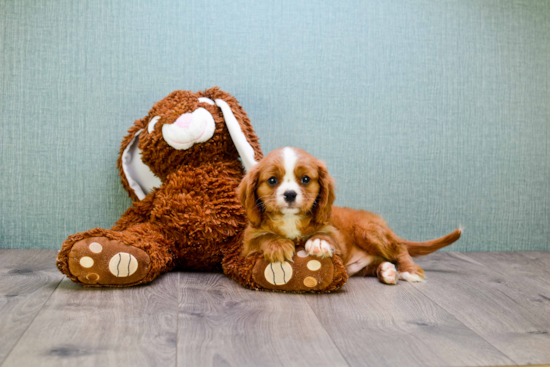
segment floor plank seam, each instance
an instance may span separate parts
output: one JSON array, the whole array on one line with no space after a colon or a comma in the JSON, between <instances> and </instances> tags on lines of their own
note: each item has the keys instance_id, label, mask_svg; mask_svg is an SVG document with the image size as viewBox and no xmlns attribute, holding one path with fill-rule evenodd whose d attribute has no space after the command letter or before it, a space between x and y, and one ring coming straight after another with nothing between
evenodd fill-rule
<instances>
[{"instance_id":1,"label":"floor plank seam","mask_svg":"<svg viewBox=\"0 0 550 367\"><path fill-rule=\"evenodd\" d=\"M408 286L414 289L420 293L425 297L431 301L446 312L458 322L466 328L476 335L478 335L481 339L485 341L490 345L497 351L502 355L512 361L515 365L519 365L519 363L505 353L499 348L474 330L469 327L465 324L459 319L449 310L430 297L419 289L415 287L412 284L408 283Z\"/></svg>"},{"instance_id":2,"label":"floor plank seam","mask_svg":"<svg viewBox=\"0 0 550 367\"><path fill-rule=\"evenodd\" d=\"M5 359L2 362L1 366L4 366L5 362L9 359L9 357L15 348L16 348L20 341L27 332L30 327L34 322L40 313L42 312L43 308L48 302L52 296L56 291L63 280L65 278L61 275L60 278L55 288L50 294L43 304L42 305L40 309L34 316L31 321L27 326L24 332L18 337L17 341L6 355Z\"/></svg>"},{"instance_id":3,"label":"floor plank seam","mask_svg":"<svg viewBox=\"0 0 550 367\"><path fill-rule=\"evenodd\" d=\"M308 297L303 295L301 296L307 299L305 300L308 306L317 319L319 323L323 329L327 334L329 338L332 342L346 363L348 367L351 367L351 365L344 354L333 339L332 336L325 327L325 326L319 318L315 311L311 306L307 298L305 297ZM318 295L313 295L316 296L320 296Z\"/></svg>"}]
</instances>

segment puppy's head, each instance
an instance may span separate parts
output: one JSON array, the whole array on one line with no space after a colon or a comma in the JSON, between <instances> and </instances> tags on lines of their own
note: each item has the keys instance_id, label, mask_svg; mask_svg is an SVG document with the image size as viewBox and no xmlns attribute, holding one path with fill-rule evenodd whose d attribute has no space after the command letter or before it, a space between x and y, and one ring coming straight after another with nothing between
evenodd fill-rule
<instances>
[{"instance_id":1,"label":"puppy's head","mask_svg":"<svg viewBox=\"0 0 550 367\"><path fill-rule=\"evenodd\" d=\"M285 147L271 152L247 173L238 189L239 198L246 210L252 227L260 227L264 213L288 215L295 214L309 216L317 223L323 223L330 217L332 205L335 199L333 182L324 163L299 148Z\"/></svg>"}]
</instances>

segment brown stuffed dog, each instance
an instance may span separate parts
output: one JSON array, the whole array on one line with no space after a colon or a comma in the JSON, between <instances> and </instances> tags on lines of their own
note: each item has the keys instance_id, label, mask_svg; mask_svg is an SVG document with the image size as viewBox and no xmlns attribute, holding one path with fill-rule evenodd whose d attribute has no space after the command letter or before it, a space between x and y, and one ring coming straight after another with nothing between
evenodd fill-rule
<instances>
[{"instance_id":1,"label":"brown stuffed dog","mask_svg":"<svg viewBox=\"0 0 550 367\"><path fill-rule=\"evenodd\" d=\"M160 274L175 269L210 271L222 270L243 285L253 289L326 292L340 288L348 278L339 257L326 262L316 276L318 283L305 289L299 280L309 272L302 259L296 258L294 276L283 284L258 256L241 257L242 233L247 224L245 211L237 197L236 190L244 174L244 169L250 168L263 157L258 140L246 114L235 98L216 87L202 92L176 91L154 105L147 116L135 122L122 142L118 164L123 185L134 202L111 230L97 228L70 236L63 244L57 258L57 267L73 281L86 286L122 287L150 282Z\"/></svg>"}]
</instances>

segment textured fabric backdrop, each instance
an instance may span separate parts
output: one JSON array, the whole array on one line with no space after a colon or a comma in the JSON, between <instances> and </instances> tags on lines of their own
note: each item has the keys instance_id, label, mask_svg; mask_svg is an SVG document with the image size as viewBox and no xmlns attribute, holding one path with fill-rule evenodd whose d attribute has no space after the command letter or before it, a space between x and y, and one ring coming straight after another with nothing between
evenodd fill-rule
<instances>
[{"instance_id":1,"label":"textured fabric backdrop","mask_svg":"<svg viewBox=\"0 0 550 367\"><path fill-rule=\"evenodd\" d=\"M134 120L143 117L154 103L175 89L201 90L216 85L236 96L249 114L266 152L285 145L300 147L325 160L338 183L337 204L372 210L383 215L399 235L410 240L425 240L446 234L461 224L466 228L464 237L450 250L550 250L549 229L550 5L550 1L382 1L98 1L94 0L12 1L0 0L1 171L0 178L0 248L57 248L68 235L95 227L110 227L131 203L122 188L115 167L120 140Z\"/></svg>"}]
</instances>

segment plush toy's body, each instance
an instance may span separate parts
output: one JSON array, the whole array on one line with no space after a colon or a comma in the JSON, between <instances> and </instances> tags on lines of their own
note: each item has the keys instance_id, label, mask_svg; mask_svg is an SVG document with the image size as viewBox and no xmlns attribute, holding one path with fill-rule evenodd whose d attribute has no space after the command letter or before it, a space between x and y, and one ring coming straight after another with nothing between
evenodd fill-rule
<instances>
[{"instance_id":1,"label":"plush toy's body","mask_svg":"<svg viewBox=\"0 0 550 367\"><path fill-rule=\"evenodd\" d=\"M293 282L286 278L284 284L272 279L266 283L264 278L268 264L260 264L258 257L251 256L247 258L240 256L242 233L247 224L246 212L237 198L236 190L245 173L243 167L250 168L263 157L258 141L248 118L235 98L217 88L213 88L204 92L194 93L183 91L175 91L154 106L146 117L136 121L122 143L118 163L123 185L134 202L111 230L97 228L71 236L65 241L57 258L58 269L74 281L86 286L105 286L114 287L129 286L149 282L160 274L174 269L214 271L221 270L247 287L257 289L328 292L340 288L347 279L341 260L337 257L323 266L313 277L309 276L310 285L294 285L301 269L295 268ZM313 284L312 278L318 279L318 283Z\"/></svg>"}]
</instances>

